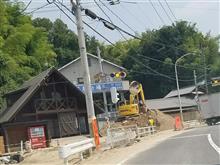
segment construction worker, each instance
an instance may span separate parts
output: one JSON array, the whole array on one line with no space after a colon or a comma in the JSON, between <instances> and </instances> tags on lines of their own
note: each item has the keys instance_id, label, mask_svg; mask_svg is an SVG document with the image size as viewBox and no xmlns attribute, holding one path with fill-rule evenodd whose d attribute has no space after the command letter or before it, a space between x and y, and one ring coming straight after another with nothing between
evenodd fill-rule
<instances>
[{"instance_id":1,"label":"construction worker","mask_svg":"<svg viewBox=\"0 0 220 165\"><path fill-rule=\"evenodd\" d=\"M154 119L150 116L149 115L148 125L150 126L154 126Z\"/></svg>"},{"instance_id":2,"label":"construction worker","mask_svg":"<svg viewBox=\"0 0 220 165\"><path fill-rule=\"evenodd\" d=\"M155 123L154 124L154 119L150 116L149 115L148 125L150 126L150 130L153 131L153 127ZM150 133L153 134L153 132Z\"/></svg>"}]
</instances>

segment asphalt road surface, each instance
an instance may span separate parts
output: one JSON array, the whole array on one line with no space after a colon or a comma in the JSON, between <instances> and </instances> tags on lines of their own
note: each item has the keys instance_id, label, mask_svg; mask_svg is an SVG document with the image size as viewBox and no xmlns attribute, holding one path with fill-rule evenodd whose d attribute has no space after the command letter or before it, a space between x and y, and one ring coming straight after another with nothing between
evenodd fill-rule
<instances>
[{"instance_id":1,"label":"asphalt road surface","mask_svg":"<svg viewBox=\"0 0 220 165\"><path fill-rule=\"evenodd\" d=\"M169 165L176 164L196 164L200 165L202 164L215 165L220 164L220 125L216 125L214 126L208 126L200 128L196 128L177 136L168 139L160 143L155 147L138 154L124 162L123 164L133 164L131 165L140 164L146 165L149 164L165 164Z\"/></svg>"}]
</instances>

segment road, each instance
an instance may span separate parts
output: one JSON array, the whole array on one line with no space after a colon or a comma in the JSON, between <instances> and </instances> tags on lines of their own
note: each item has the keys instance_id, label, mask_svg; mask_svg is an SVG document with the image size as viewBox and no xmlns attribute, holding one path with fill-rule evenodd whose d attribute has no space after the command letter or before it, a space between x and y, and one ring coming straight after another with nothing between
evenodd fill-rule
<instances>
[{"instance_id":1,"label":"road","mask_svg":"<svg viewBox=\"0 0 220 165\"><path fill-rule=\"evenodd\" d=\"M177 136L170 138L160 143L155 147L140 153L127 160L122 164L133 164L131 165L138 164L170 164L168 165L175 164L208 164L215 165L220 164L220 125L213 126L209 126L198 128L193 129L186 132Z\"/></svg>"}]
</instances>

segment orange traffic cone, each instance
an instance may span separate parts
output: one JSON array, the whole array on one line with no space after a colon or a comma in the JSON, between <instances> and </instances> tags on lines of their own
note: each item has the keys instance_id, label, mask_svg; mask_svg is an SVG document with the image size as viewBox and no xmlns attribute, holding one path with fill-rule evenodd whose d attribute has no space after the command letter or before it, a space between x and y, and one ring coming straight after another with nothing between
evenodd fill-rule
<instances>
[{"instance_id":1,"label":"orange traffic cone","mask_svg":"<svg viewBox=\"0 0 220 165\"><path fill-rule=\"evenodd\" d=\"M182 128L182 122L180 118L180 116L176 116L175 119L175 130L181 130Z\"/></svg>"}]
</instances>

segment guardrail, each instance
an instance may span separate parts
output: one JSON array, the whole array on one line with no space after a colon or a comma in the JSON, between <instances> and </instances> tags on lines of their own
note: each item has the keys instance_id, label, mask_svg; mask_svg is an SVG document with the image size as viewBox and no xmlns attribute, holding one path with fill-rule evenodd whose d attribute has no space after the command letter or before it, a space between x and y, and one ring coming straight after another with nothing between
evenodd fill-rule
<instances>
[{"instance_id":1,"label":"guardrail","mask_svg":"<svg viewBox=\"0 0 220 165\"><path fill-rule=\"evenodd\" d=\"M137 137L142 137L147 135L154 134L156 131L155 127L156 128L155 126L149 126L147 127L138 127L137 130Z\"/></svg>"},{"instance_id":2,"label":"guardrail","mask_svg":"<svg viewBox=\"0 0 220 165\"><path fill-rule=\"evenodd\" d=\"M135 141L136 135L135 131L129 130L122 130L118 129L117 131L115 130L116 131L112 131L109 129L108 128L107 133L106 144L110 146L112 148L123 145L128 145Z\"/></svg>"},{"instance_id":3,"label":"guardrail","mask_svg":"<svg viewBox=\"0 0 220 165\"><path fill-rule=\"evenodd\" d=\"M202 125L201 124L198 120L189 120L191 121L187 121L183 122L184 129L185 128L192 128L198 126Z\"/></svg>"},{"instance_id":4,"label":"guardrail","mask_svg":"<svg viewBox=\"0 0 220 165\"><path fill-rule=\"evenodd\" d=\"M127 130L135 131L136 132L138 127L136 126L138 125L130 125L126 126L123 126L114 128L110 128L110 131L114 131Z\"/></svg>"},{"instance_id":5,"label":"guardrail","mask_svg":"<svg viewBox=\"0 0 220 165\"><path fill-rule=\"evenodd\" d=\"M109 128L107 131L107 133L106 144L110 146L112 148L122 145L127 145L132 143L137 138L138 138L149 135L150 134L154 134L156 131L155 126L143 127L137 127L137 125L132 125L128 126L125 126L113 128Z\"/></svg>"},{"instance_id":6,"label":"guardrail","mask_svg":"<svg viewBox=\"0 0 220 165\"><path fill-rule=\"evenodd\" d=\"M82 161L83 157L82 153L86 151L87 150L89 150L90 154L92 152L92 148L94 147L93 139L87 139L79 142L78 142L70 144L65 145L60 147L58 151L59 153L59 157L62 159L64 159L64 165L68 165L68 158L71 154L72 155L79 153L80 154L80 158Z\"/></svg>"}]
</instances>

